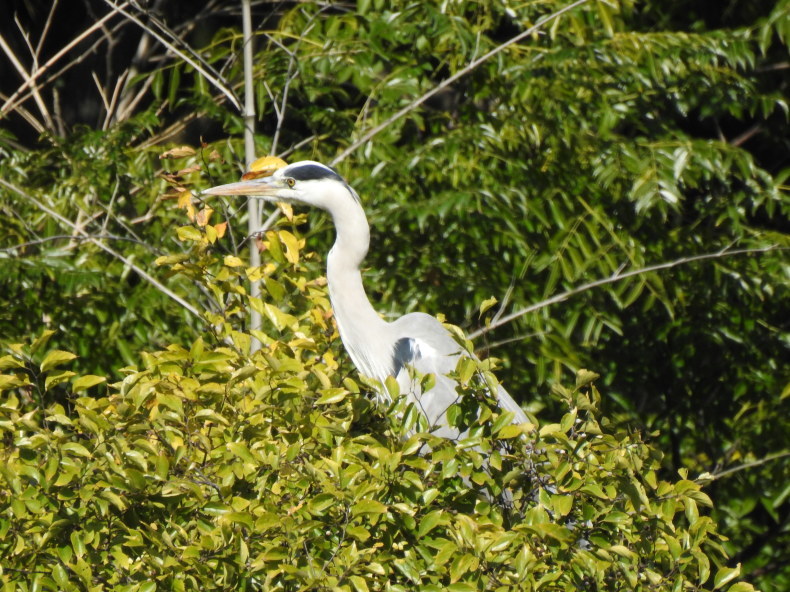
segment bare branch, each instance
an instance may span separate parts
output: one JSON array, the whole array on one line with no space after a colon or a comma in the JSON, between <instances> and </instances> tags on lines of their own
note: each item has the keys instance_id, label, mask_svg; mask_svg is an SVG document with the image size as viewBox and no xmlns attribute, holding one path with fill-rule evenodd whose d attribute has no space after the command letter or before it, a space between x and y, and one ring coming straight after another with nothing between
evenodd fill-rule
<instances>
[{"instance_id":1,"label":"bare branch","mask_svg":"<svg viewBox=\"0 0 790 592\"><path fill-rule=\"evenodd\" d=\"M4 179L0 179L0 184L20 196L26 199L64 225L68 227L87 241L92 243L126 265L142 278L147 281L158 290L176 302L199 319L203 318L199 310L186 301L138 266L132 261L120 253L109 247L101 240L90 235L86 231L75 224L31 195Z\"/></svg>"},{"instance_id":2,"label":"bare branch","mask_svg":"<svg viewBox=\"0 0 790 592\"><path fill-rule=\"evenodd\" d=\"M3 36L0 34L0 47L6 55L11 63L26 82L33 80L33 76L25 67L21 62ZM47 129L53 130L53 123L48 109L41 96L38 88L30 82L34 100L44 120ZM22 30L23 37L32 51L27 34Z\"/></svg>"},{"instance_id":3,"label":"bare branch","mask_svg":"<svg viewBox=\"0 0 790 592\"><path fill-rule=\"evenodd\" d=\"M762 124L755 124L745 131L730 141L731 145L736 146L740 146L750 139L750 138L759 133L763 130Z\"/></svg>"},{"instance_id":4,"label":"bare branch","mask_svg":"<svg viewBox=\"0 0 790 592\"><path fill-rule=\"evenodd\" d=\"M668 269L694 262L733 256L763 253L780 250L785 250L789 248L776 245L766 247L731 250L728 248L715 252L686 257L621 273L622 268L618 269L611 275L605 278L586 283L539 302L503 316L495 322L475 331L469 335L469 339L474 339L527 314L566 300L571 297L586 291L626 279L635 276Z\"/></svg>"},{"instance_id":5,"label":"bare branch","mask_svg":"<svg viewBox=\"0 0 790 592\"><path fill-rule=\"evenodd\" d=\"M284 123L288 96L291 83L299 76L299 71L297 67L297 50L302 41L314 26L314 21L328 6L324 6L310 17L299 37L296 43L296 48L292 50L286 47L275 39L271 40L289 55L289 60L287 78L282 91L282 97L279 110L274 99L273 104L277 113L278 119L270 151L272 154L276 153L282 127Z\"/></svg>"},{"instance_id":6,"label":"bare branch","mask_svg":"<svg viewBox=\"0 0 790 592\"><path fill-rule=\"evenodd\" d=\"M20 104L16 109L17 114L23 118L35 131L39 133L43 133L46 129L43 123L42 123L27 109ZM6 95L0 94L0 99L7 99Z\"/></svg>"},{"instance_id":7,"label":"bare branch","mask_svg":"<svg viewBox=\"0 0 790 592\"><path fill-rule=\"evenodd\" d=\"M532 35L541 29L547 24L558 18L562 15L589 1L590 0L577 0L569 5L557 11L542 18L534 25L491 50L482 56L472 61L465 67L446 79L388 118L380 124L372 128L333 159L330 164L334 165L343 160L376 135L404 116L417 108L429 99L472 71L482 64L503 51L507 48Z\"/></svg>"},{"instance_id":8,"label":"bare branch","mask_svg":"<svg viewBox=\"0 0 790 592\"><path fill-rule=\"evenodd\" d=\"M767 455L766 457L742 464L713 473L703 473L696 479L701 482L707 483L733 474L739 472L760 466L779 459L785 458L790 456L790 451L787 450Z\"/></svg>"},{"instance_id":9,"label":"bare branch","mask_svg":"<svg viewBox=\"0 0 790 592\"><path fill-rule=\"evenodd\" d=\"M237 111L241 111L242 106L232 89L227 86L200 61L178 48L161 34L147 25L136 16L125 9L129 2L125 2L123 6L114 4L111 0L104 0L107 5L115 12L122 14L129 20L135 23L152 36L169 50L191 66L226 97Z\"/></svg>"},{"instance_id":10,"label":"bare branch","mask_svg":"<svg viewBox=\"0 0 790 592\"><path fill-rule=\"evenodd\" d=\"M517 282L517 280L522 280L533 257L532 253L524 262L518 274L518 277L514 274L502 300L495 315L492 317L491 322L496 323L503 315L505 310L508 306Z\"/></svg>"},{"instance_id":11,"label":"bare branch","mask_svg":"<svg viewBox=\"0 0 790 592\"><path fill-rule=\"evenodd\" d=\"M95 71L91 71L91 75L93 80L96 85L99 94L106 112L109 113L110 107L110 102L106 95L105 89L103 87Z\"/></svg>"},{"instance_id":12,"label":"bare branch","mask_svg":"<svg viewBox=\"0 0 790 592\"><path fill-rule=\"evenodd\" d=\"M60 240L68 240L71 242L84 242L92 239L101 240L124 241L134 243L144 247L153 252L157 252L151 245L135 238L131 237L110 234L88 235L81 236L75 238L72 234L67 235L63 234L44 237L38 239L20 243L10 247L0 248L0 253L8 254L16 257L20 257L18 250ZM68 249L72 249L72 245L69 245Z\"/></svg>"},{"instance_id":13,"label":"bare branch","mask_svg":"<svg viewBox=\"0 0 790 592\"><path fill-rule=\"evenodd\" d=\"M101 128L104 130L108 130L112 122L117 120L116 119L113 114L116 113L118 101L129 77L129 69L125 69L117 79L106 112L105 118Z\"/></svg>"},{"instance_id":14,"label":"bare branch","mask_svg":"<svg viewBox=\"0 0 790 592\"><path fill-rule=\"evenodd\" d=\"M37 43L34 51L36 59L40 56L42 47L46 38L52 23L53 17L59 3L59 0L54 0L51 5L44 27Z\"/></svg>"},{"instance_id":15,"label":"bare branch","mask_svg":"<svg viewBox=\"0 0 790 592\"><path fill-rule=\"evenodd\" d=\"M63 47L42 66L28 78L24 82L5 102L0 110L0 114L4 114L17 107L20 103L19 96L29 88L45 73L66 54L73 48L94 32L102 27L107 20L114 16L113 13L109 13L93 24ZM128 6L128 2L124 2L122 6Z\"/></svg>"}]
</instances>

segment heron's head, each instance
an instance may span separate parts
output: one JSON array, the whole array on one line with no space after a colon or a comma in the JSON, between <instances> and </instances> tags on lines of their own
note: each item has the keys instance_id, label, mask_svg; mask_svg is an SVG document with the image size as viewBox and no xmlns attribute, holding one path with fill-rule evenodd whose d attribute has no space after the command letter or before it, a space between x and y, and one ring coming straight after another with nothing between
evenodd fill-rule
<instances>
[{"instance_id":1,"label":"heron's head","mask_svg":"<svg viewBox=\"0 0 790 592\"><path fill-rule=\"evenodd\" d=\"M299 161L277 170L271 176L246 180L210 188L201 192L202 195L238 196L242 195L261 198L271 202L283 202L309 205L332 211L332 204L352 198L359 203L359 198L355 192L335 170L323 164L313 161Z\"/></svg>"}]
</instances>

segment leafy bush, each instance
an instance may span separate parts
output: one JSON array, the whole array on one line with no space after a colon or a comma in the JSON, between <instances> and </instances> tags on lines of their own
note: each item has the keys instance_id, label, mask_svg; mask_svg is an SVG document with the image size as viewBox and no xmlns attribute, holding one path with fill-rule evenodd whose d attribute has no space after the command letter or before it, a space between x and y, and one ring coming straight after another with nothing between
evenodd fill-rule
<instances>
[{"instance_id":1,"label":"leafy bush","mask_svg":"<svg viewBox=\"0 0 790 592\"><path fill-rule=\"evenodd\" d=\"M100 376L78 376L67 368L75 355L47 348L49 330L28 345L14 345L0 361L2 460L0 467L0 573L6 590L255 590L259 589L408 590L700 590L718 588L741 592L754 589L747 583L730 584L740 571L726 566L720 538L710 518L699 513L711 501L685 473L674 483L658 478L661 455L636 433L611 428L599 409L601 398L592 372L580 371L572 388L556 387L552 396L567 410L558 423L510 425L511 415L499 412L484 387L494 381L490 361L458 368L466 396L453 421L471 423L470 438L455 443L411 430L418 418L400 399L387 410L375 408L366 386L336 362L336 339L324 281L304 276L316 257L301 253L302 242L287 230L269 231L263 244L269 257L259 269L246 269L235 256L216 256L212 246L225 229L207 224L178 229L189 250L184 255L161 257L159 263L198 282L224 306L206 314L212 330L186 348L176 344L141 355L139 367L122 368L123 379L110 385ZM260 309L267 323L256 335L264 347L250 356L250 335L235 327L249 305ZM262 276L268 294L253 300L242 287L249 276Z\"/></svg>"}]
</instances>

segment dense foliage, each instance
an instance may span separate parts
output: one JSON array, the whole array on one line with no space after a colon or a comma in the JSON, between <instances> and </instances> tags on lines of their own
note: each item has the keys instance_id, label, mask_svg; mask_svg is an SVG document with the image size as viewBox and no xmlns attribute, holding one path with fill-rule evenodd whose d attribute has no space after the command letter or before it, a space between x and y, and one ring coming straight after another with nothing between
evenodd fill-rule
<instances>
[{"instance_id":1,"label":"dense foliage","mask_svg":"<svg viewBox=\"0 0 790 592\"><path fill-rule=\"evenodd\" d=\"M238 589L429 590L694 590L719 589L747 592L752 585L735 583L740 569L727 567L713 521L698 510L711 502L694 480L663 481L658 475L661 455L634 433L612 429L599 415L600 394L592 384L597 375L580 370L573 388L556 387L555 396L566 411L558 423L511 425L512 413L500 413L485 387L496 383L488 364L465 359L456 370L467 397L447 414L459 428L471 427L468 438L456 443L421 432L417 411L399 399L384 415L363 395L367 387L346 376L331 353L330 309L324 285L303 278L298 239L286 231L270 232L265 243L273 257L260 272L282 296L265 302L244 297L245 270L238 258L210 256L205 250L216 238L217 227L181 228L179 235L196 245L192 258L164 257L159 262L198 280L211 292L227 297L227 309L212 316L214 336L144 354L139 368L125 367L122 381L104 386L104 378L68 371L74 354L46 348L53 333L47 331L27 347L15 344L2 360L0 422L4 444L0 472L0 553L4 559L0 573L8 590L234 590ZM236 330L232 319L248 304L264 310L263 349L248 356L250 336Z\"/></svg>"},{"instance_id":2,"label":"dense foliage","mask_svg":"<svg viewBox=\"0 0 790 592\"><path fill-rule=\"evenodd\" d=\"M659 496L645 475L651 469L672 488L681 469L715 501L711 517L728 539L720 544L765 589L790 587L786 554L790 513L787 236L788 196L787 48L790 35L789 1L740 3L587 1L472 69L467 64L570 3L378 2L347 4L299 3L256 7L257 152L333 162L362 195L374 229L366 281L372 298L387 316L415 309L443 313L473 336L477 350L504 359L498 375L541 425L550 425L580 403L548 394L587 367L599 372L603 400L588 411L619 444L633 442L647 468L634 479ZM234 409L230 424L196 422L184 409L168 419L216 446L240 415L275 403L251 387L254 377L232 382L223 403L198 388L247 367L273 373L263 358L246 356L246 306L240 283L208 287L200 267L168 271L190 260L182 243L215 231L214 254L234 263L214 269L235 279L245 257L244 204L215 201L211 223L175 232L184 222L184 191L238 178L242 128L239 18L226 3L169 3L164 14L133 7L76 39L111 3L84 0L90 17L55 6L54 20L46 20L50 3L14 2L19 25L0 24L3 41L0 147L0 334L9 351L7 374L20 359L36 375L47 348L77 353L69 371L123 382L148 371L154 398L170 384L160 369L172 355L174 372L198 382L178 386L195 408L225 416L221 404ZM92 387L75 400L64 382L21 373L4 408L15 427L5 435L3 455L37 467L59 444L119 441L117 451L133 450L134 439L109 424L133 425L116 413L131 387ZM296 319L314 345L285 348L300 361L331 348L326 383L296 373L292 392L342 388L338 377L358 380L338 344L318 335L332 331L320 285L321 259L311 256L283 278L264 266L265 296L254 304L267 319L287 314L260 336L267 345ZM355 464L369 461L364 436L391 429L383 417L370 426L358 396L347 396L323 410L346 420L339 435ZM297 215L288 234L324 253L333 236L323 214ZM287 432L316 418L308 396L276 414ZM230 356L210 381L187 360L217 351ZM410 451L390 469L406 473L406 457L435 485L432 461ZM5 477L32 496L45 495L49 468L39 478ZM183 504L226 503L204 482ZM649 552L630 538L620 563L637 565ZM442 476L440 505L465 487L451 474ZM304 466L323 463L333 443L318 439ZM408 105L416 107L358 146L365 133ZM417 107L418 97L455 73L464 75ZM666 453L660 461L631 434L639 429ZM277 266L295 249L269 238ZM197 462L167 458L187 482ZM32 343L44 331L49 343L34 352L11 344ZM95 430L83 425L90 412L110 418ZM401 441L388 435L375 445L403 452ZM390 515L395 493L375 490ZM147 399L128 414L167 407ZM153 456L135 470L155 476ZM14 64L31 62L32 84ZM218 528L243 528L214 514ZM243 480L264 479L256 463ZM146 480L141 495L167 479ZM534 309L500 326L508 313ZM628 275L654 263L666 268ZM613 484L609 476L592 475L593 482ZM564 554L580 548L561 541ZM216 333L228 321L234 333Z\"/></svg>"}]
</instances>

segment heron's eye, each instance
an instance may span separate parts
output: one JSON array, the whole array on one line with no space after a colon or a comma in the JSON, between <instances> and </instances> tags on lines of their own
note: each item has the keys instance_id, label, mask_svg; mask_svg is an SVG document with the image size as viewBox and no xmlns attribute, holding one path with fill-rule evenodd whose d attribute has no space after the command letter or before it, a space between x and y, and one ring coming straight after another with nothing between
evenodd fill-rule
<instances>
[{"instance_id":1,"label":"heron's eye","mask_svg":"<svg viewBox=\"0 0 790 592\"><path fill-rule=\"evenodd\" d=\"M285 180L287 184L290 188L293 188L296 182L294 178L286 178Z\"/></svg>"}]
</instances>

